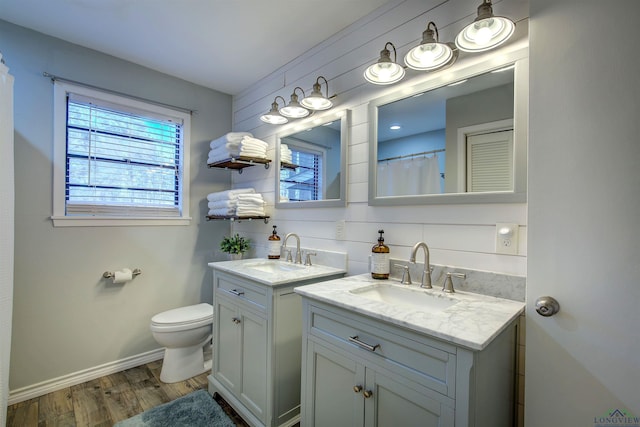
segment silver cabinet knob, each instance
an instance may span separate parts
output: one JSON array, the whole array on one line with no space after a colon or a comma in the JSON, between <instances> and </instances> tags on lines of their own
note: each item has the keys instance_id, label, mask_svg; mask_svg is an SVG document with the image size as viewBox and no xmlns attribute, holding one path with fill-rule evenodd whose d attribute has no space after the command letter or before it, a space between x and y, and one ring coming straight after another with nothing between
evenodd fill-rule
<instances>
[{"instance_id":1,"label":"silver cabinet knob","mask_svg":"<svg viewBox=\"0 0 640 427\"><path fill-rule=\"evenodd\" d=\"M541 315L545 317L551 316L555 314L560 310L560 306L557 300L550 296L542 296L537 299L535 305L536 312Z\"/></svg>"}]
</instances>

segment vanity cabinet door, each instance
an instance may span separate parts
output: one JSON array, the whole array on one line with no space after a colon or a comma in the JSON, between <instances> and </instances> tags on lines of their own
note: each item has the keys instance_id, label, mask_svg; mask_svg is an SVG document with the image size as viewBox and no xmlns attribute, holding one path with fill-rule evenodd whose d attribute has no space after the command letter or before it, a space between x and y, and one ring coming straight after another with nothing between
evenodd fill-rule
<instances>
[{"instance_id":1,"label":"vanity cabinet door","mask_svg":"<svg viewBox=\"0 0 640 427\"><path fill-rule=\"evenodd\" d=\"M214 344L215 359L214 364L214 376L259 419L264 423L266 418L267 394L267 343L268 323L266 319L217 294L216 299L216 328L218 332Z\"/></svg>"},{"instance_id":2,"label":"vanity cabinet door","mask_svg":"<svg viewBox=\"0 0 640 427\"><path fill-rule=\"evenodd\" d=\"M241 360L237 362L242 364L241 374L242 376L242 387L240 399L251 412L262 421L265 422L266 418L267 394L267 374L268 370L267 361L267 320L248 311L240 309L241 331L241 347L242 351Z\"/></svg>"},{"instance_id":3,"label":"vanity cabinet door","mask_svg":"<svg viewBox=\"0 0 640 427\"><path fill-rule=\"evenodd\" d=\"M215 309L216 316L215 323L216 332L214 346L214 376L230 391L238 397L240 391L241 369L240 359L241 349L241 330L239 321L238 306L222 298L217 298Z\"/></svg>"},{"instance_id":4,"label":"vanity cabinet door","mask_svg":"<svg viewBox=\"0 0 640 427\"><path fill-rule=\"evenodd\" d=\"M350 426L364 426L364 403L362 395L365 377L364 366L347 356L319 343L309 340L307 344L306 376L303 382L304 396L302 421L305 426L323 427Z\"/></svg>"},{"instance_id":5,"label":"vanity cabinet door","mask_svg":"<svg viewBox=\"0 0 640 427\"><path fill-rule=\"evenodd\" d=\"M375 368L367 367L365 386L363 393L365 408L365 426L380 427L414 426L429 427L454 427L454 409L445 405L440 401L429 397L433 392L421 385L399 380L375 370Z\"/></svg>"}]
</instances>

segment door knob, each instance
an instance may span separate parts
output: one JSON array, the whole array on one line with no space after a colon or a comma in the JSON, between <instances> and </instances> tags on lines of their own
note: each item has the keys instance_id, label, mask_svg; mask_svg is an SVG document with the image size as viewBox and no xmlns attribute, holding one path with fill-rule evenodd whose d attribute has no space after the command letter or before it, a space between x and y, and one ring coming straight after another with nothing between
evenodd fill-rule
<instances>
[{"instance_id":1,"label":"door knob","mask_svg":"<svg viewBox=\"0 0 640 427\"><path fill-rule=\"evenodd\" d=\"M559 302L550 296L542 296L537 299L535 305L536 312L544 317L548 317L553 315L557 313L560 309Z\"/></svg>"}]
</instances>

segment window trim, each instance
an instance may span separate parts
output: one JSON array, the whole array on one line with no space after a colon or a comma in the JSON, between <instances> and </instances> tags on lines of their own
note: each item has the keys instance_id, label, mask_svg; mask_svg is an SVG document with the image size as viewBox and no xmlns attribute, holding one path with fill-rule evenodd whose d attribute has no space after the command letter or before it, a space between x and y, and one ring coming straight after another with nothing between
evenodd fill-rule
<instances>
[{"instance_id":1,"label":"window trim","mask_svg":"<svg viewBox=\"0 0 640 427\"><path fill-rule=\"evenodd\" d=\"M139 100L101 91L91 88L66 82L54 81L53 130L53 212L51 218L55 227L86 226L146 226L169 225L189 225L191 221L190 212L190 126L191 116L187 113ZM66 99L68 93L81 95L143 111L179 118L183 120L183 133L182 162L179 169L182 175L181 206L181 216L160 218L156 217L80 216L66 216L65 209L66 134L67 116Z\"/></svg>"}]
</instances>

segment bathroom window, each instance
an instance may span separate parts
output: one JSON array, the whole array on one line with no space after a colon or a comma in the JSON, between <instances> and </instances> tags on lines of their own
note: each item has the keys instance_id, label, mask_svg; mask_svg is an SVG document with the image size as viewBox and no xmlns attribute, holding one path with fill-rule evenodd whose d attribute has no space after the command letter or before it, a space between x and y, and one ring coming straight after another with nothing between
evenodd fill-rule
<instances>
[{"instance_id":1,"label":"bathroom window","mask_svg":"<svg viewBox=\"0 0 640 427\"><path fill-rule=\"evenodd\" d=\"M281 200L296 201L323 200L323 164L324 152L312 149L296 148L291 147L292 151L292 161L297 167L293 169L282 168L280 172L280 194Z\"/></svg>"},{"instance_id":2,"label":"bathroom window","mask_svg":"<svg viewBox=\"0 0 640 427\"><path fill-rule=\"evenodd\" d=\"M188 114L149 103L66 83L55 82L55 120L54 222L55 226L84 225L125 225L170 224L184 225L188 223L188 174L188 142L190 119Z\"/></svg>"}]
</instances>

